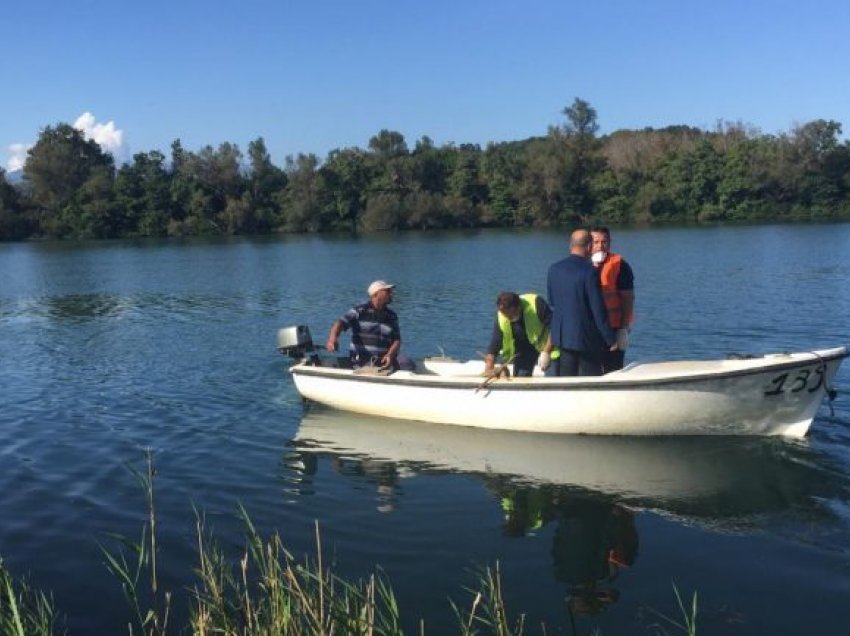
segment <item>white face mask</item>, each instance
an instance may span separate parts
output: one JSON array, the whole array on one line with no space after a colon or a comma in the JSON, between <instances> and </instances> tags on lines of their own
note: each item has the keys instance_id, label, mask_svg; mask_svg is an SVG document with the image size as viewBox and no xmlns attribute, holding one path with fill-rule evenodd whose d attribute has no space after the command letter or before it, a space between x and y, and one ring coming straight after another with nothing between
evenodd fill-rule
<instances>
[{"instance_id":1,"label":"white face mask","mask_svg":"<svg viewBox=\"0 0 850 636\"><path fill-rule=\"evenodd\" d=\"M607 252L603 251L592 253L591 257L592 263L597 266L604 262L607 256Z\"/></svg>"}]
</instances>

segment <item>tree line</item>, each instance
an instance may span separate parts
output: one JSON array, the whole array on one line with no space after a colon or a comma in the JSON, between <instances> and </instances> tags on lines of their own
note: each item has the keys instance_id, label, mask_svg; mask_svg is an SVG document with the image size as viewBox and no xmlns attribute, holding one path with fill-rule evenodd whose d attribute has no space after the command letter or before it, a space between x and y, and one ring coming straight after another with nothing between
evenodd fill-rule
<instances>
[{"instance_id":1,"label":"tree line","mask_svg":"<svg viewBox=\"0 0 850 636\"><path fill-rule=\"evenodd\" d=\"M274 166L262 137L248 144L247 156L232 142L191 152L175 139L169 157L157 150L133 155L132 161L120 166L100 146L66 123L45 127L28 153L21 182L12 184L0 168L0 241L39 238L103 238L491 227L540 227L586 223L633 224L850 219L850 142L841 140L841 123L821 119L798 125L787 134L769 135L739 123L720 122L713 131L677 125L662 129L622 130L599 137L596 111L587 101L577 99L563 110L564 123L550 126L545 135L515 142L437 146L425 135L410 148L401 132L382 130L369 140L367 148L333 149L322 162L315 154L288 155L283 166Z\"/></svg>"}]
</instances>

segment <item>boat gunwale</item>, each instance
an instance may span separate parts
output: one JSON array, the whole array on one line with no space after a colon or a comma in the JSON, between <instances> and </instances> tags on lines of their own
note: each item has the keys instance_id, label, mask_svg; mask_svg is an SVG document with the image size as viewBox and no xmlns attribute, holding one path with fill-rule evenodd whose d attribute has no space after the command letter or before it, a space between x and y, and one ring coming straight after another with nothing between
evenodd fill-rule
<instances>
[{"instance_id":1,"label":"boat gunwale","mask_svg":"<svg viewBox=\"0 0 850 636\"><path fill-rule=\"evenodd\" d=\"M832 352L824 356L815 351L796 352L791 355L810 354L815 358L776 362L766 366L732 370L706 370L683 376L658 378L641 378L618 380L600 380L603 376L594 376L594 380L578 380L574 377L558 377L511 378L511 382L491 382L484 384L486 380L480 377L467 379L459 376L420 375L407 375L400 377L388 375L356 374L347 369L308 366L303 361L288 369L293 376L300 374L306 376L337 380L374 383L421 388L437 388L451 390L479 389L483 392L496 391L566 391L579 389L584 390L627 390L636 387L644 387L699 383L709 380L725 379L768 372L778 372L812 365L820 362L825 364L848 357L850 353L846 347L837 347L826 351Z\"/></svg>"}]
</instances>

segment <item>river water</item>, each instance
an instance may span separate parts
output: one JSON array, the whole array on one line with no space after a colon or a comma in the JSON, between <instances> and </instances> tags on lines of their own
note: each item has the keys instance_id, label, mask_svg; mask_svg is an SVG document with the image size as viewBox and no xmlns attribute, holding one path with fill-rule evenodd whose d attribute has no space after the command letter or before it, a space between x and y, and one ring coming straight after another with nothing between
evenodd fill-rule
<instances>
[{"instance_id":1,"label":"river water","mask_svg":"<svg viewBox=\"0 0 850 636\"><path fill-rule=\"evenodd\" d=\"M118 582L107 572L98 545L111 545L110 532L137 538L147 515L143 494L127 465L144 470L144 449L153 448L162 585L176 595L175 622L183 622L195 564L195 506L219 541L236 559L245 543L237 505L243 505L262 534L279 531L290 552L312 552L317 521L325 550L343 576L366 577L379 564L395 589L410 634L424 617L426 634L447 634L455 623L448 599L465 606L478 568L499 564L510 612L526 612L530 634L544 621L550 633L650 633L658 625L677 633L658 613L679 619L674 584L686 603L698 592L698 628L708 634L840 632L850 623L850 363L836 376L837 401L822 406L807 440L565 438L484 432L352 416L302 406L274 343L277 328L305 323L322 343L332 320L365 295L367 283L380 277L398 284L395 302L407 354L476 357L487 345L498 291L545 291L546 269L567 251L562 232L480 232L199 241L3 244L0 256L0 554L11 571L52 592L71 634L124 634L130 615ZM627 361L802 350L850 344L850 224L615 231L613 247L631 262L636 274L637 316Z\"/></svg>"}]
</instances>

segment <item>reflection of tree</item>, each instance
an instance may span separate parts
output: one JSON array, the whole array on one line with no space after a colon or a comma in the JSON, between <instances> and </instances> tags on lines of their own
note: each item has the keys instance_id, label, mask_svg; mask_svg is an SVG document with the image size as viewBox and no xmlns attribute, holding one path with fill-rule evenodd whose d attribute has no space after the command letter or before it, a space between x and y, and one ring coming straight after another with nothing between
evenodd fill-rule
<instances>
[{"instance_id":1,"label":"reflection of tree","mask_svg":"<svg viewBox=\"0 0 850 636\"><path fill-rule=\"evenodd\" d=\"M117 296L106 294L86 294L82 295L72 295L52 297L44 300L49 317L58 320L95 318L101 316L113 316L119 314L129 306L127 300Z\"/></svg>"}]
</instances>

